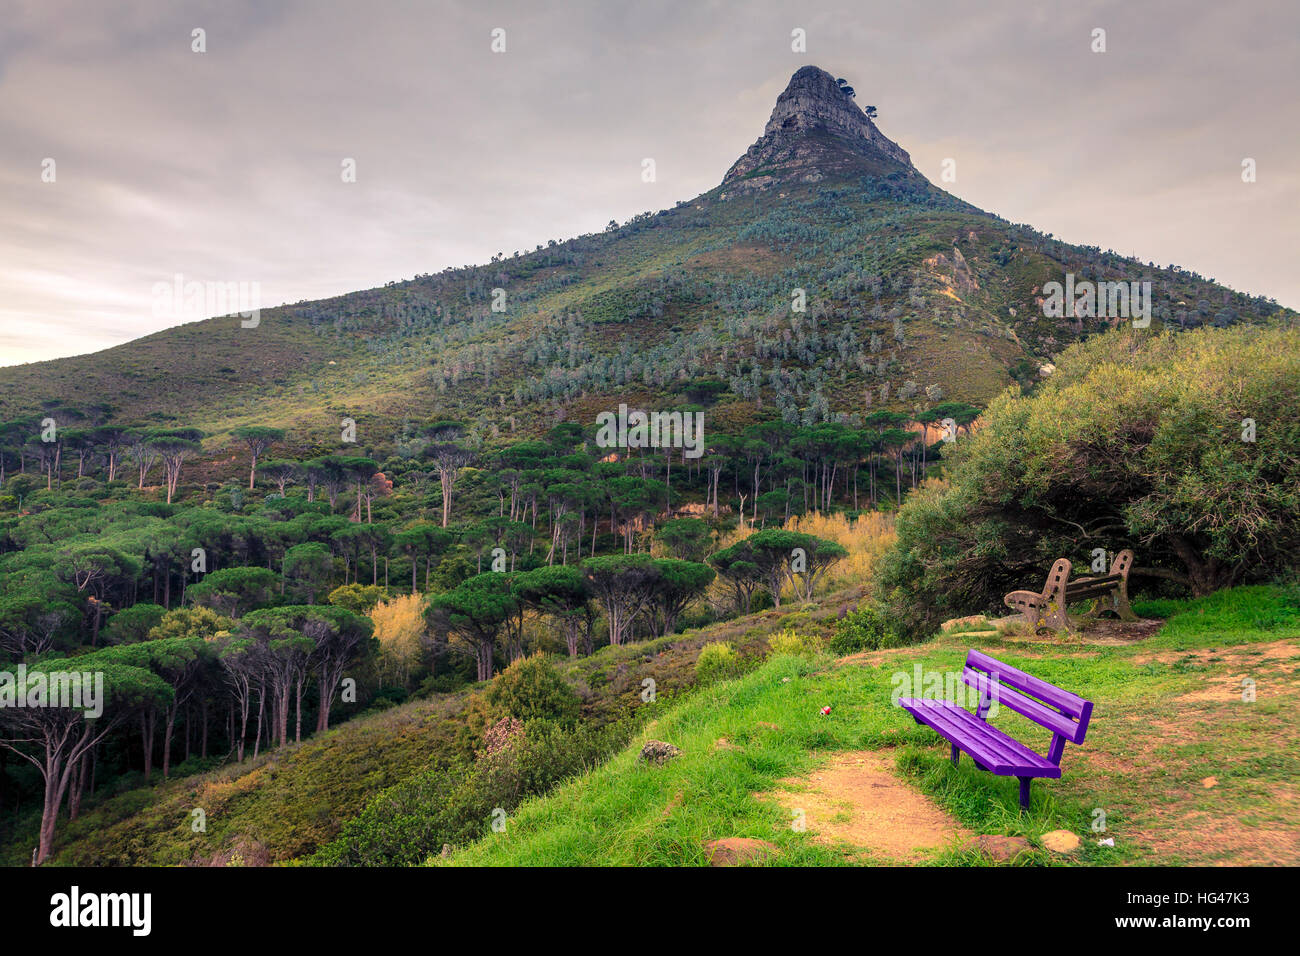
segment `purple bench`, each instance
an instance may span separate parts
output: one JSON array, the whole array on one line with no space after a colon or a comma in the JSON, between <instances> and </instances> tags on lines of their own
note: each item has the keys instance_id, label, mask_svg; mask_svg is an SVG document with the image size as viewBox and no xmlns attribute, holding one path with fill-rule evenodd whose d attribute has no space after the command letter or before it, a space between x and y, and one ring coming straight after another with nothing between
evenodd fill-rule
<instances>
[{"instance_id":1,"label":"purple bench","mask_svg":"<svg viewBox=\"0 0 1300 956\"><path fill-rule=\"evenodd\" d=\"M917 723L928 725L951 743L951 761L957 765L961 751L968 753L980 769L1004 776L1017 776L1020 784L1020 805L1023 813L1029 806L1031 778L1060 778L1060 762L1066 740L1078 745L1083 743L1094 705L1089 701L972 649L968 653L962 680L979 691L980 701L975 715L952 701L918 698L900 698L895 702L913 716ZM994 700L1053 733L1047 755L1041 755L988 723L988 712Z\"/></svg>"}]
</instances>

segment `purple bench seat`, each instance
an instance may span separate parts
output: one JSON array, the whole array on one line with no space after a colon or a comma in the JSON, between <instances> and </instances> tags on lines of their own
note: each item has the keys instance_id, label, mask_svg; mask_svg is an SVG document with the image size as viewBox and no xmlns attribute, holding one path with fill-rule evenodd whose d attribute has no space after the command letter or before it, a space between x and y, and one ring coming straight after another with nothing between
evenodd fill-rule
<instances>
[{"instance_id":1,"label":"purple bench seat","mask_svg":"<svg viewBox=\"0 0 1300 956\"><path fill-rule=\"evenodd\" d=\"M920 698L900 698L895 703L907 710L918 723L929 726L950 742L952 763L957 764L962 750L969 754L978 768L1003 776L1016 776L1020 783L1020 804L1022 811L1028 809L1032 778L1060 778L1060 762L1065 742L1083 744L1094 704L978 651L969 650L962 681L980 691L980 701L975 714L949 701ZM1053 733L1047 755L1042 755L988 723L989 711L994 702L1018 713Z\"/></svg>"}]
</instances>

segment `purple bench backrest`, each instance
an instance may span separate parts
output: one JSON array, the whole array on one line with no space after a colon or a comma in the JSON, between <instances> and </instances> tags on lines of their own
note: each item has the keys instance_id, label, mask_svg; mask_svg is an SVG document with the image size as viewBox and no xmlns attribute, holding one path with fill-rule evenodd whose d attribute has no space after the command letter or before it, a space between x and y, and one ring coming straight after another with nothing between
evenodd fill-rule
<instances>
[{"instance_id":1,"label":"purple bench backrest","mask_svg":"<svg viewBox=\"0 0 1300 956\"><path fill-rule=\"evenodd\" d=\"M1084 741L1093 708L1091 702L973 649L968 652L963 678L965 683L980 690L983 697L994 697L1000 706L1005 706L1053 732L1054 736L1049 759L1059 762L1064 739L1079 745Z\"/></svg>"}]
</instances>

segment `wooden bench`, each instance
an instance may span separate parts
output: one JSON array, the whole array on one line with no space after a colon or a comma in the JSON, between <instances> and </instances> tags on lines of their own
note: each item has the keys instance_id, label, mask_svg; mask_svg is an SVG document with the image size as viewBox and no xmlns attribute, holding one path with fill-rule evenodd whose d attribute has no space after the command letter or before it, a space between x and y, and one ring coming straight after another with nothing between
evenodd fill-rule
<instances>
[{"instance_id":1,"label":"wooden bench","mask_svg":"<svg viewBox=\"0 0 1300 956\"><path fill-rule=\"evenodd\" d=\"M1066 741L1082 745L1090 721L1093 703L973 649L969 651L961 679L980 693L976 714L953 702L924 698L900 698L895 702L913 716L917 723L929 726L950 742L952 763L958 764L961 751L968 753L980 769L1002 776L1016 776L1019 781L1019 801L1022 812L1029 807L1031 778L1060 778L1060 762ZM1052 732L1052 739L1045 757L988 723L989 710L994 701Z\"/></svg>"},{"instance_id":2,"label":"wooden bench","mask_svg":"<svg viewBox=\"0 0 1300 956\"><path fill-rule=\"evenodd\" d=\"M1022 615L1035 631L1044 627L1072 634L1073 629L1067 610L1068 605L1090 600L1094 603L1084 616L1094 617L1108 610L1117 614L1121 620L1138 621L1129 604L1127 582L1134 556L1132 551L1125 549L1116 556L1107 575L1069 580L1072 564L1063 557L1054 563L1041 593L1024 590L1013 591L1004 596L1004 604Z\"/></svg>"}]
</instances>

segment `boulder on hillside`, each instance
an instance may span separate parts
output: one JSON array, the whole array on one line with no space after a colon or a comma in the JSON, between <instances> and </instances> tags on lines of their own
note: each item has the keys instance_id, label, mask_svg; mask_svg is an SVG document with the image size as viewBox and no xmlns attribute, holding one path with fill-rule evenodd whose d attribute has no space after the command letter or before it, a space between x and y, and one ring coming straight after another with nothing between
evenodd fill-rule
<instances>
[{"instance_id":1,"label":"boulder on hillside","mask_svg":"<svg viewBox=\"0 0 1300 956\"><path fill-rule=\"evenodd\" d=\"M672 744L657 740L651 740L644 745L640 754L640 759L657 764L661 764L680 755L682 751Z\"/></svg>"}]
</instances>

